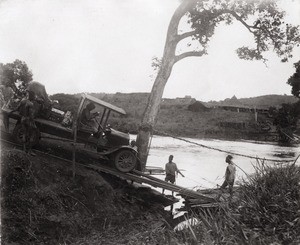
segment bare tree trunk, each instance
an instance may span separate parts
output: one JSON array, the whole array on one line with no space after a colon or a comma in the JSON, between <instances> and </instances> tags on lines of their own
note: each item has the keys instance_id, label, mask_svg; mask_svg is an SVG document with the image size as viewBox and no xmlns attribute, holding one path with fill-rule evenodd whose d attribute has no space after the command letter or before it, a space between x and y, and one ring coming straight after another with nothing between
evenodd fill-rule
<instances>
[{"instance_id":1,"label":"bare tree trunk","mask_svg":"<svg viewBox=\"0 0 300 245\"><path fill-rule=\"evenodd\" d=\"M137 138L137 144L138 148L139 158L141 162L141 170L144 171L146 165L148 154L148 148L149 142L151 137L160 105L165 85L171 73L173 65L172 62L167 62L165 66L161 70L157 76L151 92L142 122L141 127L140 125L139 132Z\"/></svg>"},{"instance_id":2,"label":"bare tree trunk","mask_svg":"<svg viewBox=\"0 0 300 245\"><path fill-rule=\"evenodd\" d=\"M175 53L177 44L179 40L178 35L178 28L179 22L182 17L196 0L186 0L177 8L169 24L162 62L160 69L154 83L148 102L139 132L137 137L138 155L141 162L141 167L144 172L146 164L148 155L148 147L151 135L153 132L153 128L155 124L165 86L169 78L174 64L177 62Z\"/></svg>"}]
</instances>

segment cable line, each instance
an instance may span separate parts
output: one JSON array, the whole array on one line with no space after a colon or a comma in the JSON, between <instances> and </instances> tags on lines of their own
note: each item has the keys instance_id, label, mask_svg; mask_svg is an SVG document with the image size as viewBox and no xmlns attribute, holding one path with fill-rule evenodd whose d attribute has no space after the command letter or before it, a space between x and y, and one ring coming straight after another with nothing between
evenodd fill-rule
<instances>
[{"instance_id":1,"label":"cable line","mask_svg":"<svg viewBox=\"0 0 300 245\"><path fill-rule=\"evenodd\" d=\"M156 133L161 134L165 136L171 137L175 139L176 139L192 144L197 145L201 147L225 153L233 155L240 156L252 159L258 159L264 161L280 162L284 162L288 163L290 162L294 162L294 160L282 160L275 159L261 158L256 156L256 157L248 155L241 154L239 153L235 153L228 151L219 149L214 147L208 146L195 142L185 139L172 135L168 133L156 130L154 130Z\"/></svg>"}]
</instances>

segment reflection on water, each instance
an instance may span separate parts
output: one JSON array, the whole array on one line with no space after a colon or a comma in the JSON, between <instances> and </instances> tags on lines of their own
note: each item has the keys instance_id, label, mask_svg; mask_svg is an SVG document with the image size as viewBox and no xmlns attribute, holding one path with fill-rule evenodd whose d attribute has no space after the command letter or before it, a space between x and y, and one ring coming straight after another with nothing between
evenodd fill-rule
<instances>
[{"instance_id":1,"label":"reflection on water","mask_svg":"<svg viewBox=\"0 0 300 245\"><path fill-rule=\"evenodd\" d=\"M217 184L221 185L224 179L224 175L227 164L224 157L228 154L194 145L177 139L175 139L168 137L154 136L152 140L148 159L147 166L164 167L168 160L170 154L174 155L174 161L186 177L184 178L179 175L176 181L178 185L189 188L211 188L216 187ZM187 140L222 150L240 154L269 159L276 159L281 160L283 155L285 160L293 160L300 154L300 146L289 147L285 147L272 144L258 144L254 142L240 141L207 140L199 139L193 139L185 138ZM254 172L253 165L257 160L239 156L234 156L233 160L238 167L237 170L237 180L245 177L245 173L250 174ZM164 179L164 176L158 176L159 178ZM272 165L272 162L265 162Z\"/></svg>"}]
</instances>

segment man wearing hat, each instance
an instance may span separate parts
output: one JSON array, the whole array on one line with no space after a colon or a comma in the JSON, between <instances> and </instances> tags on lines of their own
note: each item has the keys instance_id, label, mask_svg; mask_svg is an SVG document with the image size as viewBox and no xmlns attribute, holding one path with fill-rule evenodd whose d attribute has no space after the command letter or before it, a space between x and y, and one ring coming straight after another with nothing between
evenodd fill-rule
<instances>
[{"instance_id":1,"label":"man wearing hat","mask_svg":"<svg viewBox=\"0 0 300 245\"><path fill-rule=\"evenodd\" d=\"M220 189L221 189L222 193L226 187L229 186L229 191L231 197L233 193L233 187L235 179L236 168L232 160L234 156L228 155L225 160L226 163L228 163L225 174L225 179Z\"/></svg>"},{"instance_id":2,"label":"man wearing hat","mask_svg":"<svg viewBox=\"0 0 300 245\"><path fill-rule=\"evenodd\" d=\"M98 132L98 127L99 125L95 119L95 117L99 116L99 114L98 112L92 113L91 111L95 109L95 104L92 102L91 102L87 104L87 105L83 110L81 116L81 127L90 131L95 134L96 133Z\"/></svg>"}]
</instances>

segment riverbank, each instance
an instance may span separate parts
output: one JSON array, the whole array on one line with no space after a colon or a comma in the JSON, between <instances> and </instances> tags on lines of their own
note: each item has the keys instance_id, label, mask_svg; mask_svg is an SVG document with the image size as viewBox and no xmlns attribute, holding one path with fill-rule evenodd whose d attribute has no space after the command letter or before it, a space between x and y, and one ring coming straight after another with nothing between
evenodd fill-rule
<instances>
[{"instance_id":1,"label":"riverbank","mask_svg":"<svg viewBox=\"0 0 300 245\"><path fill-rule=\"evenodd\" d=\"M267 141L276 142L278 141L278 135L274 126L272 126L272 120L265 115L259 115L258 122L255 122L254 115L250 113L246 113L231 111L227 111L220 109L212 109L208 111L198 112L191 112L184 107L182 108L164 108L160 110L157 121L154 127L154 134L159 135L164 135L165 133L179 137L183 137L209 139L238 140L249 140L267 142ZM139 126L140 126L141 118L134 117L130 114L125 118L112 118L110 124L115 128L121 131L137 135ZM271 125L266 131L264 127L267 124Z\"/></svg>"},{"instance_id":2,"label":"riverbank","mask_svg":"<svg viewBox=\"0 0 300 245\"><path fill-rule=\"evenodd\" d=\"M72 178L72 166L67 163L36 152L36 156L30 156L19 150L15 150L2 144L1 148L1 167L2 171L1 192L1 216L2 220L1 231L2 244L100 244L158 244L179 243L180 237L175 234L168 222L170 215L159 202L155 203L151 197L151 192L148 193L149 197L147 200L136 187L116 177L106 174L102 174L77 166L75 179Z\"/></svg>"},{"instance_id":3,"label":"riverbank","mask_svg":"<svg viewBox=\"0 0 300 245\"><path fill-rule=\"evenodd\" d=\"M134 245L145 244L195 244L199 243L210 244L269 244L273 243L282 244L298 244L300 240L300 217L298 212L300 200L300 188L299 184L300 172L299 167L291 165L282 165L272 168L262 165L257 167L257 172L239 186L238 197L231 203L223 202L218 208L214 208L208 212L207 209L193 209L193 217L198 219L199 223L187 227L181 231L174 231L171 225L170 216L159 203L151 203L152 198L145 199L135 187L125 181L113 176L96 173L81 167L77 166L75 179L72 178L72 166L66 162L54 159L47 155L28 156L22 151L1 145L1 164L2 174L1 188L2 244L35 244L130 244ZM50 152L55 153L55 148L48 148ZM50 144L43 147L51 147Z\"/></svg>"}]
</instances>

